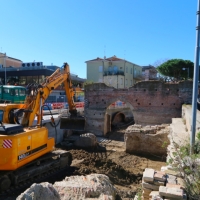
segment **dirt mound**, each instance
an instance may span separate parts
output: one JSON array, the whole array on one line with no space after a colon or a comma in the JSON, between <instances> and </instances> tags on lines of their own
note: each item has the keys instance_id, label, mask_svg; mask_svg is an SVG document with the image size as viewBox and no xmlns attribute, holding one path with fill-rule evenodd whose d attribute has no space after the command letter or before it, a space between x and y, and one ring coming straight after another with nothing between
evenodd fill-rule
<instances>
[{"instance_id":1,"label":"dirt mound","mask_svg":"<svg viewBox=\"0 0 200 200\"><path fill-rule=\"evenodd\" d=\"M100 152L89 152L85 150L70 150L73 157L72 167L74 167L73 175L85 175L93 173L104 174L108 176L112 183L118 190L118 196L122 198L133 198L137 191L140 186L142 179L143 172L146 167L159 168L165 164L164 162L151 160L147 158L128 154L125 152L112 151Z\"/></svg>"}]
</instances>

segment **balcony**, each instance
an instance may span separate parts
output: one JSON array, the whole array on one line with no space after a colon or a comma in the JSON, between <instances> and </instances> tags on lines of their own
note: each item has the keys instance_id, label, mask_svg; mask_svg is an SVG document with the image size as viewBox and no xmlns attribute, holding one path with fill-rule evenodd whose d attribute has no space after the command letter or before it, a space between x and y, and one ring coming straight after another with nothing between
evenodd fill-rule
<instances>
[{"instance_id":1,"label":"balcony","mask_svg":"<svg viewBox=\"0 0 200 200\"><path fill-rule=\"evenodd\" d=\"M104 71L104 75L103 73L104 76L116 75L120 75L124 76L124 71L120 70L108 70Z\"/></svg>"}]
</instances>

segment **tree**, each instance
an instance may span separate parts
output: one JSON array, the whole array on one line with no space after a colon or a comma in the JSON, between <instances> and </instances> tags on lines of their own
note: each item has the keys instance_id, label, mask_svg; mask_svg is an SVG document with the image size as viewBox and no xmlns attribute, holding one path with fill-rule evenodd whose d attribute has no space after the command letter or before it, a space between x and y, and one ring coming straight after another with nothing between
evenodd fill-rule
<instances>
[{"instance_id":1,"label":"tree","mask_svg":"<svg viewBox=\"0 0 200 200\"><path fill-rule=\"evenodd\" d=\"M178 80L188 79L189 78L193 78L193 75L194 63L189 60L177 59L171 59L157 67L158 72L163 75L166 76L173 77Z\"/></svg>"}]
</instances>

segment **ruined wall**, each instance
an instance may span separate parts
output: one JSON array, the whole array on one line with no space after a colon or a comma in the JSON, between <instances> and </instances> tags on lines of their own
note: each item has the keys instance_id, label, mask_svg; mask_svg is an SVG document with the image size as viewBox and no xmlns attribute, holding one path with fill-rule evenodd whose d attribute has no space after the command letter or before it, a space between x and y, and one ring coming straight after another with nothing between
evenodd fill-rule
<instances>
[{"instance_id":1,"label":"ruined wall","mask_svg":"<svg viewBox=\"0 0 200 200\"><path fill-rule=\"evenodd\" d=\"M152 125L166 123L171 123L171 118L181 117L181 108L182 104L186 103L191 104L192 98L192 81L187 81L181 82L177 84L173 84L165 83L157 81L142 81L144 82L139 82L130 88L124 89L116 89L112 87L108 87L103 83L90 84L85 86L85 109L86 127L86 131L91 132L97 135L105 135L106 133L104 126L108 122L105 122L105 116L107 107L114 102L118 100L122 101L129 105L134 117L135 123L145 125Z\"/></svg>"},{"instance_id":2,"label":"ruined wall","mask_svg":"<svg viewBox=\"0 0 200 200\"><path fill-rule=\"evenodd\" d=\"M168 135L170 131L170 129L169 125L164 125L146 126L142 127L141 125L132 125L127 128L124 135L125 147L126 152L131 153L143 155L151 155L162 156L166 156L167 152L167 147L169 143Z\"/></svg>"}]
</instances>

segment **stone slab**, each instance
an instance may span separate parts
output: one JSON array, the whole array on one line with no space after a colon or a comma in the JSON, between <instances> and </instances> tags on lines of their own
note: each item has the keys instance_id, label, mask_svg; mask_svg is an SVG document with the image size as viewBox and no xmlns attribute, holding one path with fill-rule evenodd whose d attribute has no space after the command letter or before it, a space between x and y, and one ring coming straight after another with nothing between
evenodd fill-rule
<instances>
[{"instance_id":1,"label":"stone slab","mask_svg":"<svg viewBox=\"0 0 200 200\"><path fill-rule=\"evenodd\" d=\"M144 172L143 173L143 180L148 183L153 183L154 179L154 176L155 170L150 168L146 168Z\"/></svg>"},{"instance_id":2,"label":"stone slab","mask_svg":"<svg viewBox=\"0 0 200 200\"><path fill-rule=\"evenodd\" d=\"M167 174L166 177L166 183L175 184L177 184L177 177L173 175Z\"/></svg>"},{"instance_id":3,"label":"stone slab","mask_svg":"<svg viewBox=\"0 0 200 200\"><path fill-rule=\"evenodd\" d=\"M169 188L164 186L160 186L159 189L159 195L161 196L165 196L165 198L171 198L169 199L173 198L178 200L178 199L182 200L186 199L186 195L185 195L183 190L178 188Z\"/></svg>"},{"instance_id":4,"label":"stone slab","mask_svg":"<svg viewBox=\"0 0 200 200\"><path fill-rule=\"evenodd\" d=\"M142 185L143 188L150 189L156 191L160 190L159 189L159 186L154 185L149 183L143 182Z\"/></svg>"},{"instance_id":5,"label":"stone slab","mask_svg":"<svg viewBox=\"0 0 200 200\"><path fill-rule=\"evenodd\" d=\"M166 175L162 173L158 172L155 172L154 176L154 180L159 181L165 182L166 180Z\"/></svg>"}]
</instances>

